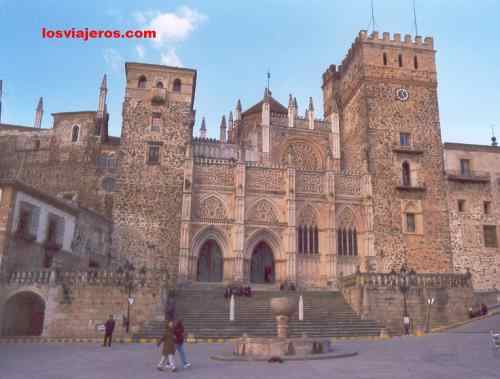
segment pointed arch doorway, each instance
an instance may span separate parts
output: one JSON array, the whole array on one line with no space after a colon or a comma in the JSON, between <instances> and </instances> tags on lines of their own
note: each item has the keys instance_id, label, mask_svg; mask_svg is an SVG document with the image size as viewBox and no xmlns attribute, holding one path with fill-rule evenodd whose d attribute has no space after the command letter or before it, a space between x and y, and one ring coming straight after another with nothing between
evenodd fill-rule
<instances>
[{"instance_id":1,"label":"pointed arch doorway","mask_svg":"<svg viewBox=\"0 0 500 379\"><path fill-rule=\"evenodd\" d=\"M215 240L210 239L203 243L198 257L197 272L197 281L202 282L221 282L223 279L223 259L221 249Z\"/></svg>"},{"instance_id":2,"label":"pointed arch doorway","mask_svg":"<svg viewBox=\"0 0 500 379\"><path fill-rule=\"evenodd\" d=\"M250 272L250 279L251 283L262 284L271 284L275 283L275 265L273 251L267 243L262 241L257 244L253 250L251 259Z\"/></svg>"}]
</instances>

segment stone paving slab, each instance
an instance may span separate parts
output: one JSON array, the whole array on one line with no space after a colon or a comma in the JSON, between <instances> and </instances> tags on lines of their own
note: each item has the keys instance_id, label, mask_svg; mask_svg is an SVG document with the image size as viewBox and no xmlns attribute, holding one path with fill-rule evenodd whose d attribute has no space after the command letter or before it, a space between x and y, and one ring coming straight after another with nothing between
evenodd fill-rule
<instances>
[{"instance_id":1,"label":"stone paving slab","mask_svg":"<svg viewBox=\"0 0 500 379\"><path fill-rule=\"evenodd\" d=\"M0 379L114 379L163 378L167 377L217 379L233 378L244 379L284 378L289 379L319 378L338 379L350 378L371 379L496 379L500 378L500 354L494 355L486 329L500 329L500 315L466 325L467 330L449 332L421 337L405 337L374 341L337 341L338 347L359 352L357 356L343 359L278 363L256 362L219 362L211 360L209 356L224 354L233 350L231 344L188 344L186 348L188 356L193 364L191 368L174 373L157 371L155 367L159 356L159 349L153 344L117 344L108 349L94 343L64 344L0 344Z\"/></svg>"}]
</instances>

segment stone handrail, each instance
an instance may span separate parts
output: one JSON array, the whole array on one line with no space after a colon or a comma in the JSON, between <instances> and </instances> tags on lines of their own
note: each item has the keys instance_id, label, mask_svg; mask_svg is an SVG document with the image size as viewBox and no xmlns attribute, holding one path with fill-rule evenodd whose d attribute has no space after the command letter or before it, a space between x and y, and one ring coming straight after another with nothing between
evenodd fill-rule
<instances>
[{"instance_id":1,"label":"stone handrail","mask_svg":"<svg viewBox=\"0 0 500 379\"><path fill-rule=\"evenodd\" d=\"M454 273L416 273L413 278L410 274L410 286L421 288L468 288L472 286L470 274ZM398 289L400 281L399 273L357 273L341 278L342 288L357 287L367 286L371 288L391 288Z\"/></svg>"},{"instance_id":2,"label":"stone handrail","mask_svg":"<svg viewBox=\"0 0 500 379\"><path fill-rule=\"evenodd\" d=\"M57 271L41 270L39 271L14 271L9 275L7 280L8 284L26 285L27 284L48 284L52 282L59 284L63 283L74 286L81 285L110 286L120 286L125 284L131 277L124 273L120 273L113 271ZM136 272L132 275L132 279L136 284L140 284L144 286L158 286L158 283L167 282L168 278L168 274L164 271L155 270L144 273Z\"/></svg>"},{"instance_id":3,"label":"stone handrail","mask_svg":"<svg viewBox=\"0 0 500 379\"><path fill-rule=\"evenodd\" d=\"M31 284L48 284L50 281L52 272L47 270L41 271L15 271L11 273L8 277L8 284L20 284L24 285Z\"/></svg>"}]
</instances>

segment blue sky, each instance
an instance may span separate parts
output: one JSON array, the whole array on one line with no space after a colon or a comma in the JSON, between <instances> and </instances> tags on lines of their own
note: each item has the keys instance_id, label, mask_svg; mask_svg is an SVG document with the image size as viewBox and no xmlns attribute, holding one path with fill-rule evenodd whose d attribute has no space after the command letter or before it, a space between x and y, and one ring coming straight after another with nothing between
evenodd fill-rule
<instances>
[{"instance_id":1,"label":"blue sky","mask_svg":"<svg viewBox=\"0 0 500 379\"><path fill-rule=\"evenodd\" d=\"M266 82L266 70L271 69L271 87L274 97L286 104L289 92L298 98L300 112L304 111L308 97L313 96L317 109L322 109L321 75L330 64L340 62L360 29L367 29L370 18L370 0L337 1L333 0L212 1L120 0L54 1L0 0L0 77L4 82L2 122L32 125L38 96L44 96L45 112L43 126L50 127L52 122L51 112L97 109L99 81L104 73L108 74L108 105L112 135L120 135L121 111L124 92L124 61L178 64L199 70L195 105L197 112L197 129L202 116L206 116L210 135L216 137L221 116L233 109L239 97L245 109L261 99ZM416 0L420 35L434 37L437 51L441 123L444 141L487 144L490 140L492 123L500 136L500 47L498 28L500 0ZM99 29L140 29L152 24L160 28L162 41L154 43L144 40L49 40L41 38L41 28L56 29L89 27ZM414 34L410 0L374 0L377 30Z\"/></svg>"}]
</instances>

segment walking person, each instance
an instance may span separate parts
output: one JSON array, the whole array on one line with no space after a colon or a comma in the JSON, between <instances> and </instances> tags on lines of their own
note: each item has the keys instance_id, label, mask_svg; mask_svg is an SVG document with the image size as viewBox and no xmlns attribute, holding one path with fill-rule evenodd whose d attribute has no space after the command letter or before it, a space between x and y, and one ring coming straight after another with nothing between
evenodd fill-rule
<instances>
[{"instance_id":1,"label":"walking person","mask_svg":"<svg viewBox=\"0 0 500 379\"><path fill-rule=\"evenodd\" d=\"M158 345L159 347L163 342L162 355L157 367L158 370L162 371L166 368L169 368L173 372L177 371L176 370L174 358L175 351L174 336L174 325L173 321L168 321L165 330L163 337L159 340ZM168 358L168 362L166 365L165 362Z\"/></svg>"},{"instance_id":2,"label":"walking person","mask_svg":"<svg viewBox=\"0 0 500 379\"><path fill-rule=\"evenodd\" d=\"M176 350L179 354L181 361L182 364L184 368L189 368L192 364L187 361L186 356L184 349L184 326L181 320L177 320L175 324L174 330L175 340L175 348Z\"/></svg>"},{"instance_id":3,"label":"walking person","mask_svg":"<svg viewBox=\"0 0 500 379\"><path fill-rule=\"evenodd\" d=\"M105 334L103 343L103 347L107 346L111 347L112 340L112 336L114 331L115 325L115 321L113 317L113 315L110 315L108 320L106 321L105 326Z\"/></svg>"}]
</instances>

